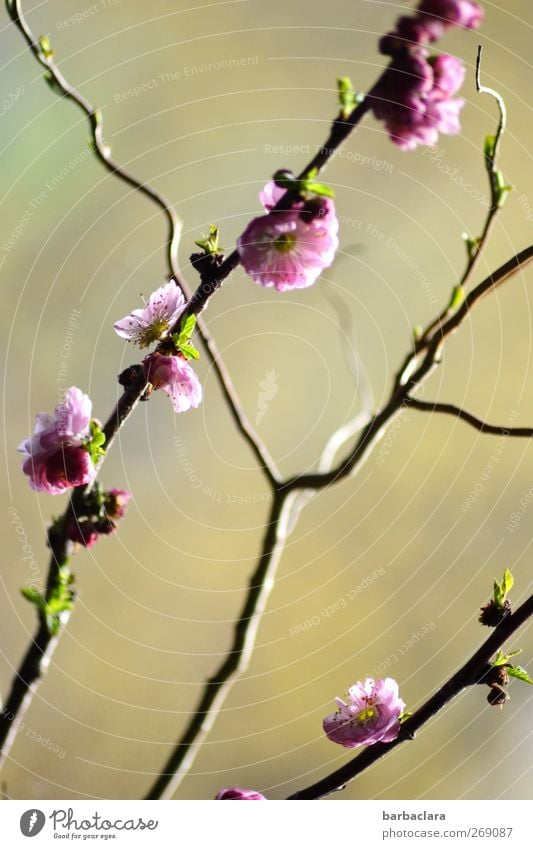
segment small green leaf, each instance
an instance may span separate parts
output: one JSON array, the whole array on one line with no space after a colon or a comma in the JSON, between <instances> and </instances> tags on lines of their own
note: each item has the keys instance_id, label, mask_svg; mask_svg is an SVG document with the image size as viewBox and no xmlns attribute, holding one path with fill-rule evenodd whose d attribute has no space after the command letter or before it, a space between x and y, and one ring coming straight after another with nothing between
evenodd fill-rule
<instances>
[{"instance_id":1,"label":"small green leaf","mask_svg":"<svg viewBox=\"0 0 533 849\"><path fill-rule=\"evenodd\" d=\"M305 193L310 193L321 196L325 196L333 199L335 196L334 190L330 187L320 182L316 182L306 179L297 181L298 188L300 194Z\"/></svg>"},{"instance_id":2,"label":"small green leaf","mask_svg":"<svg viewBox=\"0 0 533 849\"><path fill-rule=\"evenodd\" d=\"M512 588L514 584L514 579L512 574L509 569L506 569L503 576L501 583L494 579L494 601L498 607L503 607L508 593Z\"/></svg>"},{"instance_id":3,"label":"small green leaf","mask_svg":"<svg viewBox=\"0 0 533 849\"><path fill-rule=\"evenodd\" d=\"M508 653L509 654L505 655L499 649L495 659L492 664L492 666L500 666L504 665L508 663L509 659L521 653L523 649L519 649Z\"/></svg>"},{"instance_id":4,"label":"small green leaf","mask_svg":"<svg viewBox=\"0 0 533 849\"><path fill-rule=\"evenodd\" d=\"M497 206L499 208L503 207L509 192L512 191L512 186L507 184L506 183L502 173L499 169L494 172L494 188Z\"/></svg>"},{"instance_id":5,"label":"small green leaf","mask_svg":"<svg viewBox=\"0 0 533 849\"><path fill-rule=\"evenodd\" d=\"M106 437L99 424L96 420L91 420L90 425L90 436L86 441L83 446L90 454L93 464L97 465L101 458L106 453L102 446L103 446L106 440Z\"/></svg>"},{"instance_id":6,"label":"small green leaf","mask_svg":"<svg viewBox=\"0 0 533 849\"><path fill-rule=\"evenodd\" d=\"M39 39L38 44L42 54L45 59L51 59L55 53L51 47L50 41L48 36L41 36Z\"/></svg>"},{"instance_id":7,"label":"small green leaf","mask_svg":"<svg viewBox=\"0 0 533 849\"><path fill-rule=\"evenodd\" d=\"M505 597L512 588L514 584L514 579L512 574L508 568L506 568L502 580L501 587Z\"/></svg>"},{"instance_id":8,"label":"small green leaf","mask_svg":"<svg viewBox=\"0 0 533 849\"><path fill-rule=\"evenodd\" d=\"M448 311L455 311L461 306L464 301L465 297L465 293L463 288L460 284L453 287L452 292L448 306Z\"/></svg>"},{"instance_id":9,"label":"small green leaf","mask_svg":"<svg viewBox=\"0 0 533 849\"><path fill-rule=\"evenodd\" d=\"M464 241L467 249L468 259L472 260L477 253L479 249L480 243L480 239L471 237L468 233L465 232L461 235Z\"/></svg>"},{"instance_id":10,"label":"small green leaf","mask_svg":"<svg viewBox=\"0 0 533 849\"><path fill-rule=\"evenodd\" d=\"M29 602L35 606L38 612L42 612L46 606L46 602L42 595L38 591L31 587L21 587L21 593Z\"/></svg>"},{"instance_id":11,"label":"small green leaf","mask_svg":"<svg viewBox=\"0 0 533 849\"><path fill-rule=\"evenodd\" d=\"M527 672L523 667L516 665L510 665L507 667L507 671L510 676L523 681L530 684L533 684L533 681L530 677Z\"/></svg>"},{"instance_id":12,"label":"small green leaf","mask_svg":"<svg viewBox=\"0 0 533 849\"><path fill-rule=\"evenodd\" d=\"M183 354L188 359L199 359L199 352L191 342L191 336L195 328L197 320L196 316L192 314L183 319L179 332L173 334L172 338L175 345L179 352Z\"/></svg>"},{"instance_id":13,"label":"small green leaf","mask_svg":"<svg viewBox=\"0 0 533 849\"><path fill-rule=\"evenodd\" d=\"M191 314L186 317L183 321L180 327L179 336L180 343L184 343L189 341L196 326L197 318L195 314Z\"/></svg>"},{"instance_id":14,"label":"small green leaf","mask_svg":"<svg viewBox=\"0 0 533 849\"><path fill-rule=\"evenodd\" d=\"M349 77L341 77L337 79L337 84L339 100L341 107L341 116L343 119L347 119L355 107L363 101L364 95L360 92L356 92L353 88L352 83Z\"/></svg>"},{"instance_id":15,"label":"small green leaf","mask_svg":"<svg viewBox=\"0 0 533 849\"><path fill-rule=\"evenodd\" d=\"M201 239L195 241L195 244L203 250L208 255L219 253L225 250L219 246L219 231L217 226L211 223L208 235L203 235Z\"/></svg>"},{"instance_id":16,"label":"small green leaf","mask_svg":"<svg viewBox=\"0 0 533 849\"><path fill-rule=\"evenodd\" d=\"M487 165L491 170L495 155L496 136L490 134L485 137L484 144L484 154L487 160Z\"/></svg>"},{"instance_id":17,"label":"small green leaf","mask_svg":"<svg viewBox=\"0 0 533 849\"><path fill-rule=\"evenodd\" d=\"M199 352L192 344L188 343L180 346L180 351L187 359L191 359L198 360L200 356Z\"/></svg>"},{"instance_id":18,"label":"small green leaf","mask_svg":"<svg viewBox=\"0 0 533 849\"><path fill-rule=\"evenodd\" d=\"M403 723L413 715L412 712L406 711L399 716L398 720L401 725Z\"/></svg>"}]
</instances>

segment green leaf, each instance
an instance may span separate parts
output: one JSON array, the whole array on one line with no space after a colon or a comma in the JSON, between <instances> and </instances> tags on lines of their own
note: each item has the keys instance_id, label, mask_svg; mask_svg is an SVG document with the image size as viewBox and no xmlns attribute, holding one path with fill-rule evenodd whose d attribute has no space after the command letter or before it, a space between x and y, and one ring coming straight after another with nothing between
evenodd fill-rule
<instances>
[{"instance_id":1,"label":"green leaf","mask_svg":"<svg viewBox=\"0 0 533 849\"><path fill-rule=\"evenodd\" d=\"M484 144L484 154L487 160L487 165L491 170L495 155L496 136L491 134L490 134L485 137Z\"/></svg>"},{"instance_id":2,"label":"green leaf","mask_svg":"<svg viewBox=\"0 0 533 849\"><path fill-rule=\"evenodd\" d=\"M363 101L364 95L360 92L356 92L349 77L341 77L337 79L337 84L339 100L341 107L341 116L343 119L347 119L355 107Z\"/></svg>"},{"instance_id":3,"label":"green leaf","mask_svg":"<svg viewBox=\"0 0 533 849\"><path fill-rule=\"evenodd\" d=\"M506 568L502 580L501 587L505 597L512 588L514 584L514 578L512 574L508 568Z\"/></svg>"},{"instance_id":4,"label":"green leaf","mask_svg":"<svg viewBox=\"0 0 533 849\"><path fill-rule=\"evenodd\" d=\"M448 311L455 311L461 306L464 301L465 297L465 293L463 288L460 284L453 287L452 292L448 306Z\"/></svg>"},{"instance_id":5,"label":"green leaf","mask_svg":"<svg viewBox=\"0 0 533 849\"><path fill-rule=\"evenodd\" d=\"M57 634L61 625L61 614L72 609L74 602L74 593L72 587L74 577L67 566L61 566L58 571L57 579L55 584L51 589L45 602L45 606L43 612L48 630L51 635Z\"/></svg>"},{"instance_id":6,"label":"green leaf","mask_svg":"<svg viewBox=\"0 0 533 849\"><path fill-rule=\"evenodd\" d=\"M511 652L505 655L499 649L497 652L496 659L492 662L492 666L499 666L507 664L510 658L515 656L521 653L523 649L519 649Z\"/></svg>"},{"instance_id":7,"label":"green leaf","mask_svg":"<svg viewBox=\"0 0 533 849\"><path fill-rule=\"evenodd\" d=\"M311 180L306 179L297 181L298 188L300 194L305 193L312 193L316 195L334 198L335 196L334 190L330 187L320 182L314 182Z\"/></svg>"},{"instance_id":8,"label":"green leaf","mask_svg":"<svg viewBox=\"0 0 533 849\"><path fill-rule=\"evenodd\" d=\"M510 676L523 681L530 684L533 684L533 681L530 677L527 672L523 667L516 665L517 666L511 665L507 667L507 671Z\"/></svg>"},{"instance_id":9,"label":"green leaf","mask_svg":"<svg viewBox=\"0 0 533 849\"><path fill-rule=\"evenodd\" d=\"M179 332L173 334L172 338L179 352L183 354L188 359L199 359L199 352L191 342L191 336L196 326L197 320L196 315L192 314L183 319Z\"/></svg>"},{"instance_id":10,"label":"green leaf","mask_svg":"<svg viewBox=\"0 0 533 849\"><path fill-rule=\"evenodd\" d=\"M411 717L414 713L406 711L399 716L399 720L400 724L401 724Z\"/></svg>"},{"instance_id":11,"label":"green leaf","mask_svg":"<svg viewBox=\"0 0 533 849\"><path fill-rule=\"evenodd\" d=\"M502 173L499 169L494 172L494 188L497 206L499 208L503 207L509 192L512 191L512 186L507 184L506 183Z\"/></svg>"},{"instance_id":12,"label":"green leaf","mask_svg":"<svg viewBox=\"0 0 533 849\"><path fill-rule=\"evenodd\" d=\"M180 327L179 336L179 340L181 343L185 343L189 341L196 326L197 318L195 314L191 314L186 317L183 321Z\"/></svg>"},{"instance_id":13,"label":"green leaf","mask_svg":"<svg viewBox=\"0 0 533 849\"><path fill-rule=\"evenodd\" d=\"M55 53L51 47L50 41L48 36L41 36L39 39L38 44L42 54L45 59L51 59Z\"/></svg>"},{"instance_id":14,"label":"green leaf","mask_svg":"<svg viewBox=\"0 0 533 849\"><path fill-rule=\"evenodd\" d=\"M503 576L501 583L494 579L494 601L498 607L503 607L507 595L514 585L514 579L512 574L509 569L506 569Z\"/></svg>"},{"instance_id":15,"label":"green leaf","mask_svg":"<svg viewBox=\"0 0 533 849\"><path fill-rule=\"evenodd\" d=\"M208 235L203 235L201 239L195 241L195 244L203 250L208 255L219 253L225 250L221 247L220 247L218 242L219 238L219 231L217 226L211 223Z\"/></svg>"},{"instance_id":16,"label":"green leaf","mask_svg":"<svg viewBox=\"0 0 533 849\"><path fill-rule=\"evenodd\" d=\"M90 438L84 443L84 447L89 453L94 465L97 465L101 458L106 453L102 446L105 444L106 437L99 424L96 420L91 420L90 425Z\"/></svg>"},{"instance_id":17,"label":"green leaf","mask_svg":"<svg viewBox=\"0 0 533 849\"><path fill-rule=\"evenodd\" d=\"M21 587L21 593L30 603L34 605L39 613L43 612L46 606L46 602L44 598L38 591L31 587Z\"/></svg>"},{"instance_id":18,"label":"green leaf","mask_svg":"<svg viewBox=\"0 0 533 849\"><path fill-rule=\"evenodd\" d=\"M192 344L188 343L180 346L180 351L187 359L191 359L198 360L200 357L199 351Z\"/></svg>"}]
</instances>

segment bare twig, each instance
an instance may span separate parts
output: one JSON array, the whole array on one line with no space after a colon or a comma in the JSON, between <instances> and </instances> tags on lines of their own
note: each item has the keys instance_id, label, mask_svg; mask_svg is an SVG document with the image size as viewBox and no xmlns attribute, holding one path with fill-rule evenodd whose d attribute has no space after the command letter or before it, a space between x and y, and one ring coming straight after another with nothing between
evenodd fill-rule
<instances>
[{"instance_id":1,"label":"bare twig","mask_svg":"<svg viewBox=\"0 0 533 849\"><path fill-rule=\"evenodd\" d=\"M248 624L252 627L249 611L253 608L253 599L258 597L257 580L261 569L266 576L269 565L269 552L272 546L272 539L277 539L276 562L280 555L283 540L293 528L303 507L311 495L343 479L360 467L384 433L386 428L410 401L409 393L423 382L437 364L443 340L458 327L476 303L489 291L493 291L533 258L533 245L515 256L477 286L463 303L461 309L430 339L422 363L417 363L418 353L411 353L407 359L415 361L410 378L399 386L395 384L388 402L364 427L352 450L333 468L296 476L284 482L278 487L258 568L250 585L249 593L236 627L239 642L235 639L228 655L215 676L206 684L199 702L185 731L176 744L162 771L151 788L147 798L170 798L190 770L200 746L215 721L232 686L237 679L241 654L246 642L247 650L247 665L257 626L257 620L253 618L253 637L251 641L245 640ZM276 515L280 518L286 506L288 523L281 538L276 537ZM287 504L284 499L291 494L297 497ZM327 449L329 462L335 455ZM409 368L404 364L404 373Z\"/></svg>"},{"instance_id":2,"label":"bare twig","mask_svg":"<svg viewBox=\"0 0 533 849\"><path fill-rule=\"evenodd\" d=\"M497 216L503 205L503 200L500 186L498 180L499 170L497 164L501 140L506 128L507 115L504 99L498 92L490 88L482 86L480 80L482 49L481 44L478 48L475 75L477 93L490 95L496 100L499 111L499 118L493 145L491 151L485 151L485 164L489 179L491 200L481 235L469 246L466 266L458 284L460 288L465 288L476 268L484 248L488 240ZM452 308L449 304L440 314L425 330L418 343L419 347L423 346L425 340L452 314Z\"/></svg>"},{"instance_id":3,"label":"bare twig","mask_svg":"<svg viewBox=\"0 0 533 849\"><path fill-rule=\"evenodd\" d=\"M256 569L250 580L248 592L240 615L236 623L232 645L222 664L205 686L199 702L192 714L189 723L146 797L148 799L170 799L184 777L188 773L230 690L237 679L247 670L254 647L258 627L273 585L287 532L287 524L292 498L289 494L276 494L272 502L261 553Z\"/></svg>"},{"instance_id":4,"label":"bare twig","mask_svg":"<svg viewBox=\"0 0 533 849\"><path fill-rule=\"evenodd\" d=\"M482 683L495 653L533 614L533 596L530 596L514 613L504 618L478 650L467 660L465 664L446 681L433 696L432 696L401 725L400 735L391 743L379 743L367 747L362 753L339 769L312 785L288 797L292 800L313 799L322 798L342 789L350 781L405 741L414 739L416 733L449 702L467 687Z\"/></svg>"},{"instance_id":5,"label":"bare twig","mask_svg":"<svg viewBox=\"0 0 533 849\"><path fill-rule=\"evenodd\" d=\"M408 396L405 400L405 405L421 411L440 413L454 416L466 422L484 434L490 434L514 437L518 437L533 438L533 428L525 427L510 427L489 424L456 405L446 403L422 401Z\"/></svg>"}]
</instances>

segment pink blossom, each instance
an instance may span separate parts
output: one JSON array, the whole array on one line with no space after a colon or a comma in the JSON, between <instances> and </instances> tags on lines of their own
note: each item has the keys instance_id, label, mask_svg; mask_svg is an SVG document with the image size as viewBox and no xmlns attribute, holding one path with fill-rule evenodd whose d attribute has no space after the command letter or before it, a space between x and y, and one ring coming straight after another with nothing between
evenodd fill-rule
<instances>
[{"instance_id":1,"label":"pink blossom","mask_svg":"<svg viewBox=\"0 0 533 849\"><path fill-rule=\"evenodd\" d=\"M147 346L165 336L184 310L186 303L181 288L172 280L151 294L148 303L144 309L136 309L128 316L114 324L114 329L120 337L134 342L142 348Z\"/></svg>"},{"instance_id":2,"label":"pink blossom","mask_svg":"<svg viewBox=\"0 0 533 849\"><path fill-rule=\"evenodd\" d=\"M96 470L89 454L82 446L89 436L92 406L90 399L76 387L70 387L66 392L64 402L56 406L54 415L43 413L37 414L33 435L23 442L17 449L25 455L22 470L29 478L30 485L33 489L51 494L61 494L65 489L90 483L96 475Z\"/></svg>"},{"instance_id":3,"label":"pink blossom","mask_svg":"<svg viewBox=\"0 0 533 849\"><path fill-rule=\"evenodd\" d=\"M120 489L113 488L105 493L105 500L106 512L109 518L114 519L120 519L124 517L127 505L132 497L130 492Z\"/></svg>"},{"instance_id":4,"label":"pink blossom","mask_svg":"<svg viewBox=\"0 0 533 849\"><path fill-rule=\"evenodd\" d=\"M270 212L279 201L286 193L286 190L276 185L276 183L272 180L270 180L259 193L259 198L262 205L266 212Z\"/></svg>"},{"instance_id":5,"label":"pink blossom","mask_svg":"<svg viewBox=\"0 0 533 849\"><path fill-rule=\"evenodd\" d=\"M196 374L187 361L178 356L165 356L155 352L146 357L143 361L144 371L147 381L151 383L154 389L160 389L170 396L175 412L180 413L199 406L202 399L202 387Z\"/></svg>"},{"instance_id":6,"label":"pink blossom","mask_svg":"<svg viewBox=\"0 0 533 849\"><path fill-rule=\"evenodd\" d=\"M390 742L396 738L400 731L399 719L405 708L405 704L399 696L397 682L390 678L375 680L369 677L363 682L359 681L348 690L349 702L345 703L342 699L336 698L338 708L337 712L325 718L323 724L324 731L330 740L351 749L361 745L370 745L380 742Z\"/></svg>"},{"instance_id":7,"label":"pink blossom","mask_svg":"<svg viewBox=\"0 0 533 849\"><path fill-rule=\"evenodd\" d=\"M99 533L95 526L88 520L79 520L71 517L68 521L65 530L65 534L67 539L84 547L91 548L95 545L99 537Z\"/></svg>"},{"instance_id":8,"label":"pink blossom","mask_svg":"<svg viewBox=\"0 0 533 849\"><path fill-rule=\"evenodd\" d=\"M260 193L259 197L268 214L253 219L237 241L237 247L243 267L256 283L266 287L274 287L279 291L308 287L314 283L323 269L331 265L338 247L338 222L333 201L329 198L318 196L306 201L302 198L294 200L290 209L277 212L272 209L286 193L285 189L279 187L271 180Z\"/></svg>"},{"instance_id":9,"label":"pink blossom","mask_svg":"<svg viewBox=\"0 0 533 849\"><path fill-rule=\"evenodd\" d=\"M433 18L435 23L446 28L456 26L470 28L477 28L483 20L484 12L477 2L472 2L472 0L421 0L418 7L418 15L421 20Z\"/></svg>"},{"instance_id":10,"label":"pink blossom","mask_svg":"<svg viewBox=\"0 0 533 849\"><path fill-rule=\"evenodd\" d=\"M413 149L420 145L434 146L437 142L439 133L451 135L460 132L459 114L465 102L461 99L452 97L464 81L465 70L460 60L452 56L444 54L428 60L426 49L416 48L397 56L385 74L377 91L372 107L375 117L383 121L393 142L403 149Z\"/></svg>"},{"instance_id":11,"label":"pink blossom","mask_svg":"<svg viewBox=\"0 0 533 849\"><path fill-rule=\"evenodd\" d=\"M244 789L237 787L222 789L215 798L217 800L266 800L266 797L257 791Z\"/></svg>"},{"instance_id":12,"label":"pink blossom","mask_svg":"<svg viewBox=\"0 0 533 849\"><path fill-rule=\"evenodd\" d=\"M111 535L117 528L117 520L124 517L127 504L132 496L129 492L119 489L113 489L102 493L97 486L85 500L84 515L71 515L66 519L65 530L66 538L71 541L87 548L93 547L102 535Z\"/></svg>"}]
</instances>

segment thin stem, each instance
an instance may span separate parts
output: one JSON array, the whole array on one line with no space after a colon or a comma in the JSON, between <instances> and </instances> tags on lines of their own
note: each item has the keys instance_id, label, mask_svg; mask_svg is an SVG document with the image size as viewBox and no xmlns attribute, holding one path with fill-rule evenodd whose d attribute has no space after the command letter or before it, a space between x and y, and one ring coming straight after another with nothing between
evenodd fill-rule
<instances>
[{"instance_id":1,"label":"thin stem","mask_svg":"<svg viewBox=\"0 0 533 849\"><path fill-rule=\"evenodd\" d=\"M68 83L52 59L35 38L24 16L20 0L7 0L7 9L13 21L23 35L40 64L44 66L56 86L66 98L77 104L88 118L90 124L95 154L109 172L146 196L160 207L168 221L167 255L170 272L189 300L191 295L186 282L179 269L177 255L182 222L170 201L161 193L137 178L114 160L103 138L103 119L101 111L93 107L86 98ZM40 620L37 630L15 675L5 704L0 714L0 770L11 749L22 717L28 708L50 661L61 632L51 635L44 621ZM224 398L243 437L250 446L272 487L276 486L280 479L278 470L266 448L247 419L232 382L214 342L204 323L199 322L199 331L209 359L219 380ZM110 448L117 434L146 391L147 383L141 370L120 396L114 409L103 428L106 438L106 452ZM76 514L77 509L82 503L88 487L75 488L63 518ZM58 558L52 553L47 579L47 589L52 586L57 575ZM61 629L66 625L69 615L65 613L61 619ZM59 540L66 552L69 547L68 539Z\"/></svg>"},{"instance_id":2,"label":"thin stem","mask_svg":"<svg viewBox=\"0 0 533 849\"><path fill-rule=\"evenodd\" d=\"M365 410L362 420L356 417L364 426L352 450L335 468L297 476L281 484L276 493L263 548L256 571L253 576L243 610L238 621L236 635L229 653L214 677L207 682L187 728L180 738L146 798L170 798L190 771L201 745L215 721L229 692L239 675L241 654L247 645L246 669L255 638L257 618L250 618L250 611L254 609L254 600L259 598L261 575L271 581L273 577L269 570L272 541L276 540L275 556L277 561L281 554L284 540L293 529L302 510L311 494L339 481L360 467L388 426L404 407L412 402L409 393L429 375L437 363L441 345L445 337L456 329L475 303L486 293L495 289L533 258L533 245L507 262L474 289L461 308L461 315L454 315L445 326L428 341L428 349L422 362L404 385L394 387L387 404L367 423ZM290 501L282 533L278 529L287 496L292 493L296 497ZM334 458L328 442L322 460L323 466ZM411 358L417 359L418 354L410 354ZM254 634L248 637L248 627Z\"/></svg>"},{"instance_id":3,"label":"thin stem","mask_svg":"<svg viewBox=\"0 0 533 849\"><path fill-rule=\"evenodd\" d=\"M416 711L402 724L400 734L393 742L386 744L380 743L367 747L362 753L334 772L312 785L288 797L293 800L322 798L343 789L347 783L390 752L406 740L413 740L417 732L449 702L466 688L483 682L484 677L496 651L533 615L533 594L512 614L504 618L478 650Z\"/></svg>"},{"instance_id":4,"label":"thin stem","mask_svg":"<svg viewBox=\"0 0 533 849\"><path fill-rule=\"evenodd\" d=\"M480 44L477 52L475 75L476 89L479 94L488 94L496 100L498 106L499 114L492 155L485 154L485 164L489 180L491 200L481 234L477 239L475 245L469 251L466 266L459 282L459 287L465 287L475 271L485 246L488 240L497 216L503 205L497 178L498 170L497 164L501 140L506 129L507 117L505 102L502 96L495 90L481 85L480 77L481 69L482 48ZM448 305L436 319L431 322L425 330L418 344L422 346L424 341L451 315L451 309Z\"/></svg>"},{"instance_id":5,"label":"thin stem","mask_svg":"<svg viewBox=\"0 0 533 849\"><path fill-rule=\"evenodd\" d=\"M486 295L493 292L502 285L519 270L525 268L533 258L533 245L524 249L487 277L467 296L457 311L426 341L425 350L412 352L405 360L399 374L403 379L397 378L387 403L365 427L351 451L333 468L327 472L313 472L295 476L287 480L283 485L283 490L304 489L308 488L319 489L337 482L351 474L369 454L374 444L383 435L385 427L399 414L402 408L410 403L409 397L412 390L421 385L438 364L443 343L447 337L456 331L475 305Z\"/></svg>"},{"instance_id":6,"label":"thin stem","mask_svg":"<svg viewBox=\"0 0 533 849\"><path fill-rule=\"evenodd\" d=\"M254 647L258 627L272 589L285 538L292 497L287 494L276 494L272 502L261 553L257 566L250 580L249 587L241 613L236 623L232 645L220 667L207 682L199 701L186 728L159 775L146 797L148 799L168 799L172 797L182 780L187 775L233 684L247 670Z\"/></svg>"},{"instance_id":7,"label":"thin stem","mask_svg":"<svg viewBox=\"0 0 533 849\"><path fill-rule=\"evenodd\" d=\"M6 701L0 712L0 770L7 758L14 742L21 722L32 701L33 697L42 678L47 670L59 638L59 633L54 636L50 632L44 617L40 615L37 630L18 669ZM68 563L69 545L65 540L57 539L53 545L46 587L46 595L51 591L58 577L60 567ZM61 625L65 627L70 614L68 610L61 613Z\"/></svg>"},{"instance_id":8,"label":"thin stem","mask_svg":"<svg viewBox=\"0 0 533 849\"><path fill-rule=\"evenodd\" d=\"M446 403L421 401L408 395L405 400L405 405L421 411L439 413L451 415L466 422L482 433L514 437L518 437L533 438L533 428L525 427L510 427L489 424L456 405Z\"/></svg>"}]
</instances>

